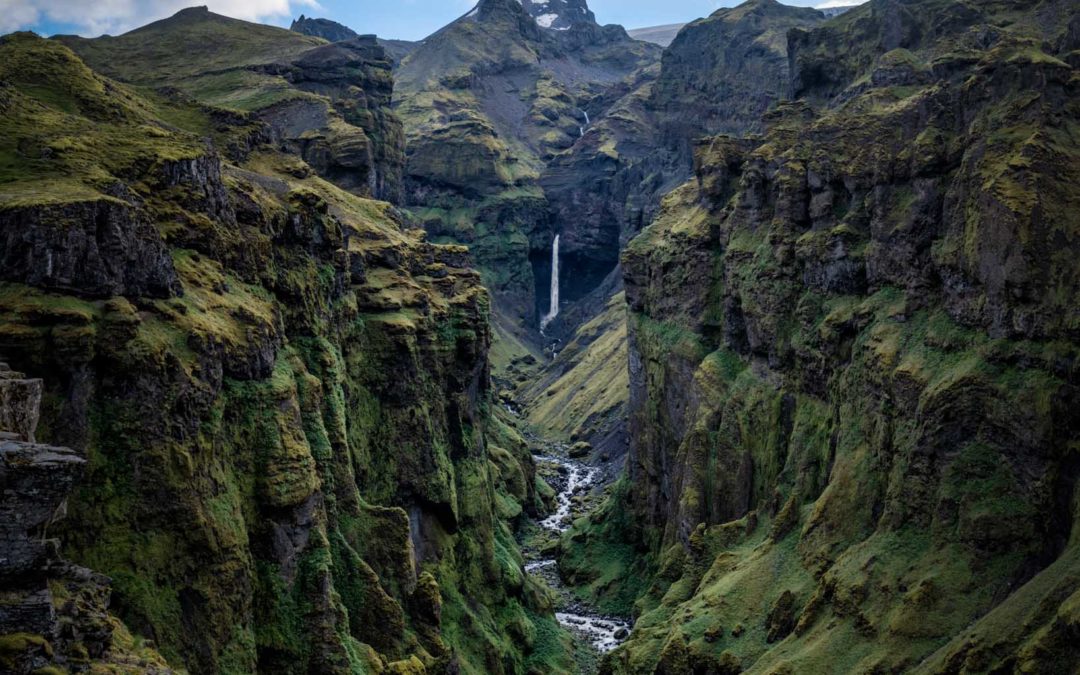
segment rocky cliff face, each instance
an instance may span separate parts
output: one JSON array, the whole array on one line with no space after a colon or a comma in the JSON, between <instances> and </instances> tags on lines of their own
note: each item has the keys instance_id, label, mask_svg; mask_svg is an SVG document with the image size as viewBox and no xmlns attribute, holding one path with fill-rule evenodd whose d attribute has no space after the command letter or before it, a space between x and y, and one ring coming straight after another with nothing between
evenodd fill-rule
<instances>
[{"instance_id":1,"label":"rocky cliff face","mask_svg":"<svg viewBox=\"0 0 1080 675\"><path fill-rule=\"evenodd\" d=\"M0 288L0 346L14 365L45 376L38 440L75 449L61 456L85 474L68 501L65 556L112 579L113 609L136 634L152 639L170 663L194 673L513 672L560 670L565 653L542 591L523 575L511 527L535 506L533 464L523 441L488 412L488 298L464 248L427 243L423 233L405 228L390 205L361 198L320 177L299 155L284 152L260 114L223 114L169 91L143 94L95 73L63 45L21 33L0 41L0 105L4 164L0 216L14 259ZM287 67L300 88L334 87L356 46L335 45L304 54ZM45 630L25 638L45 651L56 645ZM65 481L53 479L46 511L61 498Z\"/></svg>"},{"instance_id":2,"label":"rocky cliff face","mask_svg":"<svg viewBox=\"0 0 1080 675\"><path fill-rule=\"evenodd\" d=\"M1065 635L1077 629L1077 424L1078 302L1078 174L1075 5L1049 1L1013 4L873 1L813 30L790 33L791 89L802 99L768 115L763 139L706 138L696 149L695 179L667 198L658 219L630 244L622 259L630 314L631 453L625 494L601 517L579 523L563 565L569 574L601 596L626 601L631 556L646 554L651 585L632 589L639 616L632 639L604 665L611 672L1057 672L1079 656Z\"/></svg>"},{"instance_id":3,"label":"rocky cliff face","mask_svg":"<svg viewBox=\"0 0 1080 675\"><path fill-rule=\"evenodd\" d=\"M588 6L585 0L521 0L521 4L530 15L536 20L537 24L544 28L563 31L568 30L575 25L596 23L595 16Z\"/></svg>"},{"instance_id":4,"label":"rocky cliff face","mask_svg":"<svg viewBox=\"0 0 1080 675\"><path fill-rule=\"evenodd\" d=\"M761 131L761 115L788 93L787 30L796 27L808 27L823 20L823 15L815 10L785 6L773 0L753 0L734 8L717 10L713 15L684 26L662 56L659 71L644 72L618 96L597 100L592 115L597 122L579 143L549 164L540 180L553 206L556 219L567 224L564 239L568 252L578 251L585 257L605 258L613 265L621 247L656 216L661 198L691 176L693 141L708 135L720 133L749 134Z\"/></svg>"},{"instance_id":5,"label":"rocky cliff face","mask_svg":"<svg viewBox=\"0 0 1080 675\"><path fill-rule=\"evenodd\" d=\"M397 202L401 197L404 156L404 137L400 120L390 111L393 86L390 61L374 36L353 36L330 45L308 31L290 31L241 21L214 14L202 7L185 9L174 16L120 36L89 40L71 37L59 38L98 71L120 80L144 86L174 88L204 104L252 113L268 124L276 138L298 152L319 175L354 194ZM301 28L315 20L304 19Z\"/></svg>"},{"instance_id":6,"label":"rocky cliff face","mask_svg":"<svg viewBox=\"0 0 1080 675\"><path fill-rule=\"evenodd\" d=\"M59 540L50 538L65 515L68 496L84 470L86 461L71 449L34 443L44 388L41 379L30 379L0 362L0 552L0 583L4 590L0 608L0 666L8 673L37 673L60 669L77 672L98 668L121 672L172 673L161 657L148 643L137 647L124 626L108 612L110 597L109 578L68 562L59 555Z\"/></svg>"},{"instance_id":7,"label":"rocky cliff face","mask_svg":"<svg viewBox=\"0 0 1080 675\"><path fill-rule=\"evenodd\" d=\"M535 273L546 274L554 232L564 224L550 221L548 202L537 181L546 163L580 139L587 124L586 102L626 76L657 59L658 48L631 40L619 26L598 27L584 2L553 4L546 11L537 3L523 4L514 0L483 0L472 12L428 38L403 61L397 72L396 110L404 119L409 143L406 177L406 201L433 236L470 244L500 307L514 329L535 325L548 297L538 298ZM609 270L614 257L609 254L606 268L595 271L589 279L595 286ZM558 15L547 27L545 16ZM582 294L575 287L569 295Z\"/></svg>"},{"instance_id":8,"label":"rocky cliff face","mask_svg":"<svg viewBox=\"0 0 1080 675\"><path fill-rule=\"evenodd\" d=\"M341 24L328 19L320 18L306 17L302 13L299 18L293 21L290 26L290 30L307 35L321 38L331 42L350 40L359 37L355 31Z\"/></svg>"}]
</instances>

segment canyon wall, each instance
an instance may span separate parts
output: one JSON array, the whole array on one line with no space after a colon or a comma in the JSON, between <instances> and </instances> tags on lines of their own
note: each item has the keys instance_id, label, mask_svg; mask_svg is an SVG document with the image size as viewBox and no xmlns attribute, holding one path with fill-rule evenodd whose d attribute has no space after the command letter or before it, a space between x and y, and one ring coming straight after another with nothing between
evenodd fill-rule
<instances>
[{"instance_id":1,"label":"canyon wall","mask_svg":"<svg viewBox=\"0 0 1080 675\"><path fill-rule=\"evenodd\" d=\"M523 574L512 528L537 507L532 459L523 440L491 414L488 388L489 296L463 247L430 244L422 231L407 228L391 205L361 197L320 176L259 112L221 112L172 89L137 90L93 72L69 48L28 34L15 34L0 41L0 102L4 163L0 232L5 257L0 288L0 350L15 368L45 378L37 441L70 447L83 471L67 502L68 518L50 531L63 539L65 558L110 578L113 614L125 628L152 642L171 666L195 673L499 672L561 671L565 653L545 592ZM80 639L51 645L48 634L3 639L4 652L41 650L59 663L93 665L108 656ZM321 47L292 63L300 69L318 58L321 73L333 72L338 46ZM40 659L19 656L20 669L41 667Z\"/></svg>"},{"instance_id":2,"label":"canyon wall","mask_svg":"<svg viewBox=\"0 0 1080 675\"><path fill-rule=\"evenodd\" d=\"M1077 384L1080 228L1078 119L1076 6L1065 2L996 3L875 0L822 26L787 34L794 101L767 113L763 138L706 138L696 146L694 179L666 199L655 222L629 244L622 258L629 311L631 450L626 481L602 512L578 524L564 544L563 571L602 602L633 604L638 620L629 643L604 663L609 672L1067 672L1078 657L1071 636L1077 629L1078 406Z\"/></svg>"}]
</instances>

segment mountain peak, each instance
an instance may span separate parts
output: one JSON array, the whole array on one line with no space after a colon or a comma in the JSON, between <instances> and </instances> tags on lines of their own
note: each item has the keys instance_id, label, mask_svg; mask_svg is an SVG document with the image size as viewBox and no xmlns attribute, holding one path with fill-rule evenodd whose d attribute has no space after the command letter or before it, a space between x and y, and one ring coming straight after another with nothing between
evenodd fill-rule
<instances>
[{"instance_id":1,"label":"mountain peak","mask_svg":"<svg viewBox=\"0 0 1080 675\"><path fill-rule=\"evenodd\" d=\"M541 28L552 30L568 30L577 24L588 24L595 25L595 16L588 7L586 0L481 0L477 6L468 16L475 16L482 21L497 15L510 13L516 15L523 11Z\"/></svg>"},{"instance_id":2,"label":"mountain peak","mask_svg":"<svg viewBox=\"0 0 1080 675\"><path fill-rule=\"evenodd\" d=\"M595 16L588 6L586 0L520 0L522 5L541 27L556 30L567 30L577 24L596 24Z\"/></svg>"}]
</instances>

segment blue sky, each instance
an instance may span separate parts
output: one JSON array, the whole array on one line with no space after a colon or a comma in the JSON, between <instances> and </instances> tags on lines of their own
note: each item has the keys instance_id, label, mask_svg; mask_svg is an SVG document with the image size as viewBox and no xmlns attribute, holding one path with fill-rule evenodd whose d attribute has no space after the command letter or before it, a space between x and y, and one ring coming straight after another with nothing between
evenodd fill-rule
<instances>
[{"instance_id":1,"label":"blue sky","mask_svg":"<svg viewBox=\"0 0 1080 675\"><path fill-rule=\"evenodd\" d=\"M475 4L475 0L93 0L89 3L84 0L0 0L0 34L16 30L33 30L42 34L71 33L92 36L104 33L117 34L152 21L169 16L185 6L208 3L212 11L248 20L287 26L290 20L302 13L336 20L362 33L376 33L380 36L416 40L425 36L466 12ZM709 14L718 7L736 5L737 0L590 0L589 4L601 23L619 23L630 28L688 21ZM788 4L815 6L826 0L787 0Z\"/></svg>"},{"instance_id":2,"label":"blue sky","mask_svg":"<svg viewBox=\"0 0 1080 675\"><path fill-rule=\"evenodd\" d=\"M474 0L398 0L394 2L381 2L377 0L319 0L325 11L322 15L348 25L359 32L371 32L387 37L398 37L406 39L420 39L465 13L475 5ZM589 0L589 5L600 23L616 23L632 28L689 21L709 14L719 7L737 5L737 0L720 1L716 0ZM787 4L810 6L819 4L822 0L790 0Z\"/></svg>"}]
</instances>

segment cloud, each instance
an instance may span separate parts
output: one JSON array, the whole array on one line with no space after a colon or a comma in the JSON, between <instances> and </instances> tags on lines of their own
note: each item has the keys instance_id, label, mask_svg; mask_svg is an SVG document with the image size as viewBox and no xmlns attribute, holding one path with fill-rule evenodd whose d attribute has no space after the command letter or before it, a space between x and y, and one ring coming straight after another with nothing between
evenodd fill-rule
<instances>
[{"instance_id":1,"label":"cloud","mask_svg":"<svg viewBox=\"0 0 1080 675\"><path fill-rule=\"evenodd\" d=\"M79 35L94 36L104 33L118 34L159 19L167 17L188 6L206 4L211 11L244 20L259 21L287 18L302 10L318 9L317 0L0 0L0 33L7 33L15 30L33 28L45 23L72 26Z\"/></svg>"},{"instance_id":2,"label":"cloud","mask_svg":"<svg viewBox=\"0 0 1080 675\"><path fill-rule=\"evenodd\" d=\"M820 9L855 6L862 4L867 0L826 0L826 1L816 5L815 8Z\"/></svg>"}]
</instances>

